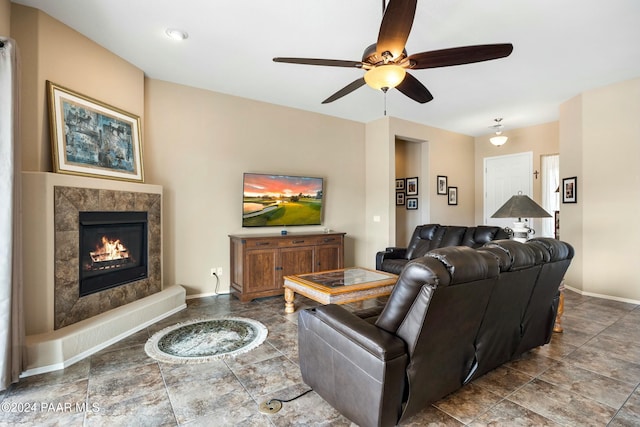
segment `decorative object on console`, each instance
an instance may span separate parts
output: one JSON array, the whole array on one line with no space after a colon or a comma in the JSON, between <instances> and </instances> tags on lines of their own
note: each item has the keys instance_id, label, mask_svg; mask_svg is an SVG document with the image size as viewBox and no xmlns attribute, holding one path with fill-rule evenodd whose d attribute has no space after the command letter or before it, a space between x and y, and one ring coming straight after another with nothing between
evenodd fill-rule
<instances>
[{"instance_id":1,"label":"decorative object on console","mask_svg":"<svg viewBox=\"0 0 640 427\"><path fill-rule=\"evenodd\" d=\"M569 178L563 178L562 183L562 199L563 203L577 203L577 177L571 177Z\"/></svg>"},{"instance_id":2,"label":"decorative object on console","mask_svg":"<svg viewBox=\"0 0 640 427\"><path fill-rule=\"evenodd\" d=\"M417 196L418 194L418 177L414 177L410 178L406 178L406 195L409 196Z\"/></svg>"},{"instance_id":3,"label":"decorative object on console","mask_svg":"<svg viewBox=\"0 0 640 427\"><path fill-rule=\"evenodd\" d=\"M490 140L491 143L496 146L501 146L507 142L508 138L507 136L502 135L502 130L504 126L501 124L502 118L497 118L493 120L497 123L489 128L495 129L495 136L491 137Z\"/></svg>"},{"instance_id":4,"label":"decorative object on console","mask_svg":"<svg viewBox=\"0 0 640 427\"><path fill-rule=\"evenodd\" d=\"M447 192L448 190L448 205L457 205L458 203L458 187L448 187Z\"/></svg>"},{"instance_id":5,"label":"decorative object on console","mask_svg":"<svg viewBox=\"0 0 640 427\"><path fill-rule=\"evenodd\" d=\"M140 118L137 116L47 81L47 86L53 165L54 172L140 182L144 182L142 159L140 129Z\"/></svg>"},{"instance_id":6,"label":"decorative object on console","mask_svg":"<svg viewBox=\"0 0 640 427\"><path fill-rule=\"evenodd\" d=\"M323 189L323 178L314 177L250 173L244 173L243 178L243 200L242 227L321 225L324 200Z\"/></svg>"},{"instance_id":7,"label":"decorative object on console","mask_svg":"<svg viewBox=\"0 0 640 427\"><path fill-rule=\"evenodd\" d=\"M551 217L551 215L534 201L519 190L518 194L513 196L490 217L493 218L518 218L518 221L514 222L513 233L512 239L517 241L524 242L528 240L530 234L535 234L535 230L529 227L526 222L522 222L522 218L542 218Z\"/></svg>"},{"instance_id":8,"label":"decorative object on console","mask_svg":"<svg viewBox=\"0 0 640 427\"><path fill-rule=\"evenodd\" d=\"M264 342L268 333L267 328L261 323L253 319L229 317L231 318L205 319L193 320L168 327L154 334L145 345L145 351L151 357L162 362L179 364L196 363L205 363L222 358L231 357L244 353L256 348Z\"/></svg>"},{"instance_id":9,"label":"decorative object on console","mask_svg":"<svg viewBox=\"0 0 640 427\"><path fill-rule=\"evenodd\" d=\"M437 194L440 195L447 195L447 176L437 176Z\"/></svg>"},{"instance_id":10,"label":"decorative object on console","mask_svg":"<svg viewBox=\"0 0 640 427\"><path fill-rule=\"evenodd\" d=\"M409 210L417 210L418 208L418 198L414 197L412 197L406 199L406 209Z\"/></svg>"}]
</instances>

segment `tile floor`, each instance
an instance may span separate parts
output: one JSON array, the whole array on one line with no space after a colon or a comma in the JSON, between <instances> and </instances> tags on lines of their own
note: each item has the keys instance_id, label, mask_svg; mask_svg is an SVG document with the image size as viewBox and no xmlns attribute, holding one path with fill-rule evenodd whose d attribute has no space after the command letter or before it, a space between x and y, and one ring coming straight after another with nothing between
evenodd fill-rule
<instances>
[{"instance_id":1,"label":"tile floor","mask_svg":"<svg viewBox=\"0 0 640 427\"><path fill-rule=\"evenodd\" d=\"M307 390L297 366L297 315L284 315L282 297L267 298L243 304L228 294L188 301L188 308L141 331L61 371L26 378L1 394L0 425L125 426L348 426L353 425L312 392L285 405L279 413L267 415L258 412L258 404L272 397L287 399ZM484 426L625 426L640 425L640 306L585 297L567 290L563 334L555 334L551 343L489 373L427 408L403 425ZM195 365L176 365L157 362L146 355L143 345L153 333L172 324L189 319L222 316L244 316L259 320L269 328L268 340L257 349L236 358ZM316 304L309 300L297 297L297 308Z\"/></svg>"}]
</instances>

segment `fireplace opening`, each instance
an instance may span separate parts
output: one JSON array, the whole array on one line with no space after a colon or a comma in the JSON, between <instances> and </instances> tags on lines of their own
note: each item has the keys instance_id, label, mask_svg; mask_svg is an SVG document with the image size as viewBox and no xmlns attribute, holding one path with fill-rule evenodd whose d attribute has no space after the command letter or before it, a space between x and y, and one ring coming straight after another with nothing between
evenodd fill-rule
<instances>
[{"instance_id":1,"label":"fireplace opening","mask_svg":"<svg viewBox=\"0 0 640 427\"><path fill-rule=\"evenodd\" d=\"M79 255L80 259L79 278L79 293L80 297L88 295L128 283L146 278L148 274L147 257L147 212L128 211L106 212L79 212Z\"/></svg>"}]
</instances>

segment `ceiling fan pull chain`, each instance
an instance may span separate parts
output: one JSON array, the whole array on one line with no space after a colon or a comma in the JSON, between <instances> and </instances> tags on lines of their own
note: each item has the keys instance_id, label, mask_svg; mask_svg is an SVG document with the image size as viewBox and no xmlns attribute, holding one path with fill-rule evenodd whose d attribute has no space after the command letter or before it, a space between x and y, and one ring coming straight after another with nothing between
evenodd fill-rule
<instances>
[{"instance_id":1,"label":"ceiling fan pull chain","mask_svg":"<svg viewBox=\"0 0 640 427\"><path fill-rule=\"evenodd\" d=\"M384 116L387 116L387 91L383 91L384 93Z\"/></svg>"}]
</instances>

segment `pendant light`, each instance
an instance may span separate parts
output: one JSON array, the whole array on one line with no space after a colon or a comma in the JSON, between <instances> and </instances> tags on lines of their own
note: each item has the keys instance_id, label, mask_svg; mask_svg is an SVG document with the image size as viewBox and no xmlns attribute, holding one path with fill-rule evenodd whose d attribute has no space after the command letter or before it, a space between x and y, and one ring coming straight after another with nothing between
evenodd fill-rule
<instances>
[{"instance_id":1,"label":"pendant light","mask_svg":"<svg viewBox=\"0 0 640 427\"><path fill-rule=\"evenodd\" d=\"M497 123L494 125L490 127L494 129L495 129L495 136L491 137L490 140L491 143L496 146L500 146L507 142L508 138L507 136L502 135L502 131L503 125L501 124L502 118L497 118L493 120Z\"/></svg>"}]
</instances>

